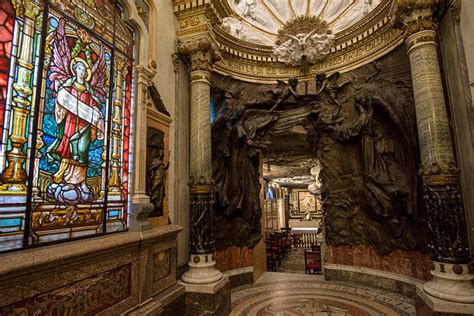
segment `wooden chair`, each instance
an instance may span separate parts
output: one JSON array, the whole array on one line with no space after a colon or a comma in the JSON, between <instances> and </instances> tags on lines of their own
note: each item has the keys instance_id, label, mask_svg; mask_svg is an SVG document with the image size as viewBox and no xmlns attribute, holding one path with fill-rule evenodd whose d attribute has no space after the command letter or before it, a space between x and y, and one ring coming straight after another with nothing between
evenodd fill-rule
<instances>
[{"instance_id":1,"label":"wooden chair","mask_svg":"<svg viewBox=\"0 0 474 316\"><path fill-rule=\"evenodd\" d=\"M279 240L278 241L278 245L281 258L282 261L286 256L287 254L287 249L285 245L285 237L284 233L280 232L275 232L274 235L275 239Z\"/></svg>"},{"instance_id":2,"label":"wooden chair","mask_svg":"<svg viewBox=\"0 0 474 316\"><path fill-rule=\"evenodd\" d=\"M277 261L276 254L274 253L272 245L270 241L267 241L266 244L266 259L267 271L277 272Z\"/></svg>"},{"instance_id":3,"label":"wooden chair","mask_svg":"<svg viewBox=\"0 0 474 316\"><path fill-rule=\"evenodd\" d=\"M283 254L282 243L274 234L269 241L271 245L273 254L275 259L278 264L279 265L280 265L283 258Z\"/></svg>"},{"instance_id":4,"label":"wooden chair","mask_svg":"<svg viewBox=\"0 0 474 316\"><path fill-rule=\"evenodd\" d=\"M317 252L321 253L321 246L320 246L316 244L312 244L311 248L313 252Z\"/></svg>"},{"instance_id":5,"label":"wooden chair","mask_svg":"<svg viewBox=\"0 0 474 316\"><path fill-rule=\"evenodd\" d=\"M307 250L306 249L304 253L305 263L305 274L321 274L321 253L319 252L315 252Z\"/></svg>"}]
</instances>

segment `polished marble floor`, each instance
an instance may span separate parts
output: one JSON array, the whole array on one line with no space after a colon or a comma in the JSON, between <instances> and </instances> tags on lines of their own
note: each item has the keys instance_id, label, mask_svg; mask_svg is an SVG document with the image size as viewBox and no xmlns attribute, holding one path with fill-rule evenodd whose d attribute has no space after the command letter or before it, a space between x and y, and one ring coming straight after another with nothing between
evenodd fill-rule
<instances>
[{"instance_id":1,"label":"polished marble floor","mask_svg":"<svg viewBox=\"0 0 474 316\"><path fill-rule=\"evenodd\" d=\"M363 315L415 315L414 301L403 296L377 289L327 282L323 280L322 276L312 275L265 272L255 284L234 289L232 293L232 310L231 315L247 315L266 316L275 315L279 316L306 315L322 316Z\"/></svg>"},{"instance_id":2,"label":"polished marble floor","mask_svg":"<svg viewBox=\"0 0 474 316\"><path fill-rule=\"evenodd\" d=\"M285 257L280 266L277 267L277 272L291 273L295 273L304 274L305 272L304 252L306 248L292 248L287 256Z\"/></svg>"}]
</instances>

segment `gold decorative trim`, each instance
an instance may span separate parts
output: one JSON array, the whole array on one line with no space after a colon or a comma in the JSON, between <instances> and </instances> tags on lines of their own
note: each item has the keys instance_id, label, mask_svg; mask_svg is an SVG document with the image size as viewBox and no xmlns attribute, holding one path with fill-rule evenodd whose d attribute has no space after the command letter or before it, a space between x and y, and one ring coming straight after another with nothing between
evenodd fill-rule
<instances>
[{"instance_id":1,"label":"gold decorative trim","mask_svg":"<svg viewBox=\"0 0 474 316\"><path fill-rule=\"evenodd\" d=\"M423 176L423 180L424 184L429 185L447 185L451 184L452 185L457 184L459 177L457 174L444 174L440 175L437 175Z\"/></svg>"},{"instance_id":2,"label":"gold decorative trim","mask_svg":"<svg viewBox=\"0 0 474 316\"><path fill-rule=\"evenodd\" d=\"M225 75L231 75L235 78L244 81L259 83L275 83L275 80L283 80L293 77L298 77L303 80L308 78L312 78L316 73L323 72L329 73L338 71L341 72L346 72L369 63L389 53L404 42L404 34L402 30L392 29L388 20L387 23L369 36L361 36L358 41L354 42L350 45L338 45L335 50L323 61L311 66L307 76L301 76L299 68L288 66L277 62L272 58L260 57L256 55L249 58L249 55L245 55L235 50L231 51L227 50L225 46L221 46L222 54L222 59L213 66L213 71Z\"/></svg>"},{"instance_id":3,"label":"gold decorative trim","mask_svg":"<svg viewBox=\"0 0 474 316\"><path fill-rule=\"evenodd\" d=\"M190 188L190 193L195 194L204 193L212 193L214 189L214 186L210 185L191 185Z\"/></svg>"},{"instance_id":4,"label":"gold decorative trim","mask_svg":"<svg viewBox=\"0 0 474 316\"><path fill-rule=\"evenodd\" d=\"M214 182L212 178L211 179L203 178L205 177L200 177L200 178L196 180L192 178L190 178L190 180L188 184L190 188L190 193L194 194L197 193L197 194L201 193L205 194L206 193L212 193L214 190Z\"/></svg>"},{"instance_id":5,"label":"gold decorative trim","mask_svg":"<svg viewBox=\"0 0 474 316\"><path fill-rule=\"evenodd\" d=\"M396 1L415 1L413 0L382 0L378 6L363 18L346 29L336 34L336 44L326 59L309 67L308 75L302 76L299 67L288 66L278 62L272 54L271 46L250 43L234 37L221 28L217 23L208 23L204 25L200 25L196 28L182 29L176 33L182 38L200 32L208 32L215 41L222 57L219 61L210 66L209 70L225 75L229 75L241 80L262 83L272 83L276 80L287 79L291 77L297 77L303 80L312 77L319 72L346 72L368 63L388 53L403 43L406 35L404 30L393 28L393 15ZM215 10L214 14L220 17L233 16L244 22L241 17L237 17L227 1L207 0L185 0L174 2L178 20L195 15L203 14L200 9L206 6ZM323 18L329 2L326 0L319 17ZM352 6L353 0L348 6L341 15L347 14ZM198 5L193 3L197 2L204 4ZM306 8L310 8L310 2ZM188 25L190 22L182 23Z\"/></svg>"}]
</instances>

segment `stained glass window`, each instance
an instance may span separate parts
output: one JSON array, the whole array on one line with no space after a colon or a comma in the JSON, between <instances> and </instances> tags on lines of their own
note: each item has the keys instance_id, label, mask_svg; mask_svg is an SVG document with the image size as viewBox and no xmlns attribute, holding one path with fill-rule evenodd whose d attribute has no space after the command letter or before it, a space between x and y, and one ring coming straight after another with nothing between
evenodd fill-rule
<instances>
[{"instance_id":1,"label":"stained glass window","mask_svg":"<svg viewBox=\"0 0 474 316\"><path fill-rule=\"evenodd\" d=\"M133 32L122 20L122 9L115 1L101 0L64 0L17 2L14 7L8 0L0 3L0 158L0 251L8 250L43 243L125 230L127 226L127 209L129 198L130 121L133 92Z\"/></svg>"}]
</instances>

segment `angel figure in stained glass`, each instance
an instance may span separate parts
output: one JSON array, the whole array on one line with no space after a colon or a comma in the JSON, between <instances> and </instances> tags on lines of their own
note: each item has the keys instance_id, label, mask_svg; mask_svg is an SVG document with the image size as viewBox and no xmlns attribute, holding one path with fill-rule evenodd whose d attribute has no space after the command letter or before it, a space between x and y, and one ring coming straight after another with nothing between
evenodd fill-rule
<instances>
[{"instance_id":1,"label":"angel figure in stained glass","mask_svg":"<svg viewBox=\"0 0 474 316\"><path fill-rule=\"evenodd\" d=\"M58 164L59 168L53 176L54 183L47 188L48 197L70 205L74 205L83 202L91 202L94 198L94 193L92 189L86 182L88 163L88 156L91 143L104 137L104 116L102 112L102 108L105 101L107 75L106 70L107 65L102 47L95 62L92 66L92 54L90 46L90 37L85 31L77 30L78 38L75 47L70 51L65 29L65 20L61 20L55 32L52 44L52 56L49 77L51 88L55 93L54 115L57 126L56 139L47 149L48 158L50 162Z\"/></svg>"}]
</instances>

